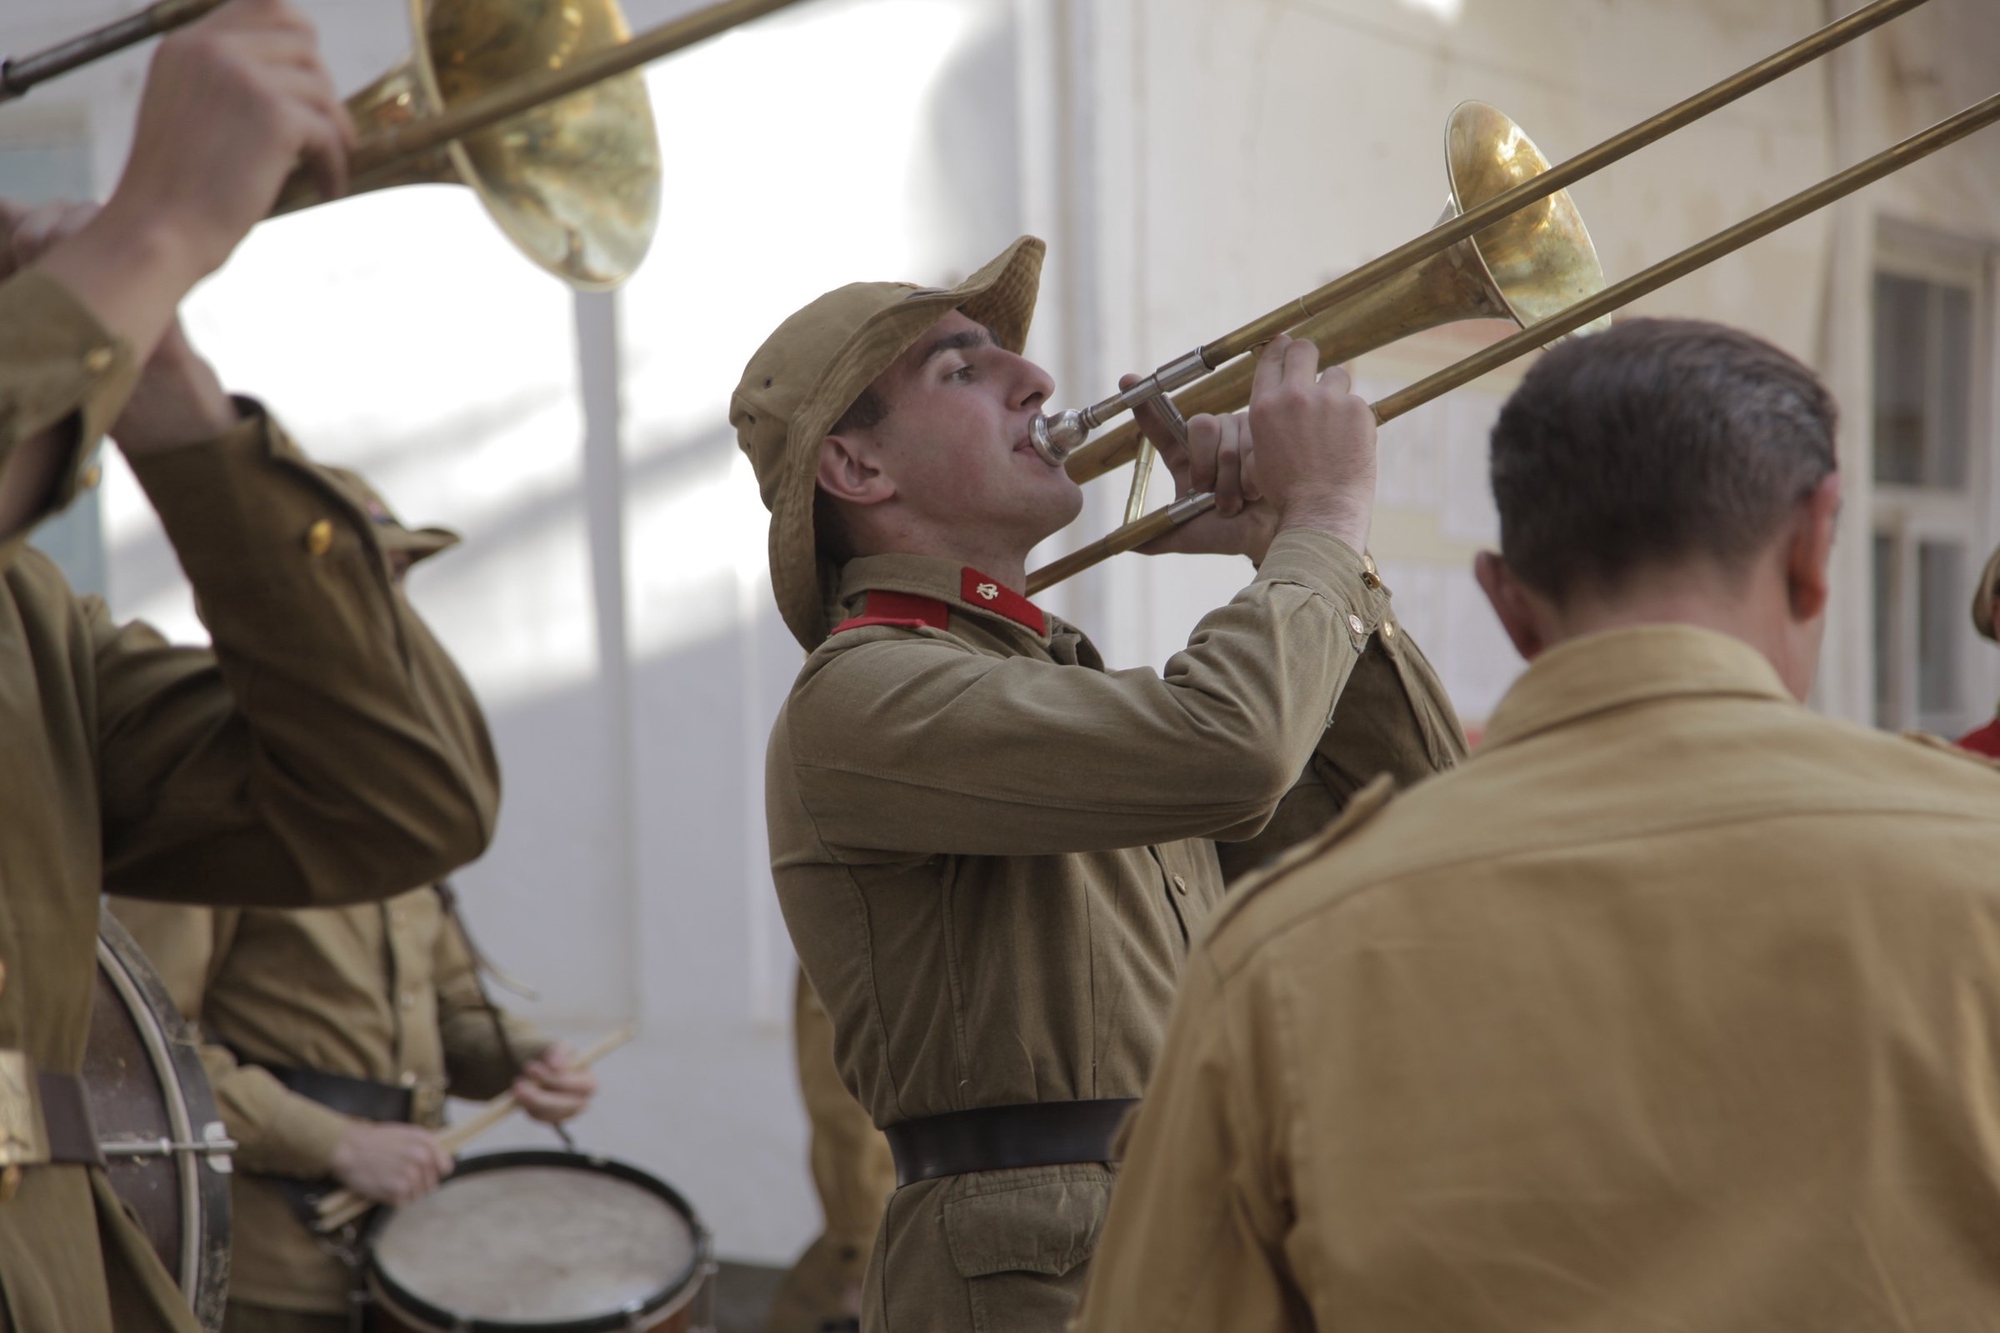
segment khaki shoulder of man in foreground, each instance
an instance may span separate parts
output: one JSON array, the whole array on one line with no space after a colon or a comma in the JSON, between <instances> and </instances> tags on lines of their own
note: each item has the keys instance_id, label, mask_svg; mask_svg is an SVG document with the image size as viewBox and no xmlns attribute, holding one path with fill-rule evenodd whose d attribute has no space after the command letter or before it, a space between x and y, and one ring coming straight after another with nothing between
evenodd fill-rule
<instances>
[{"instance_id":1,"label":"khaki shoulder of man in foreground","mask_svg":"<svg viewBox=\"0 0 2000 1333\"><path fill-rule=\"evenodd\" d=\"M829 1014L840 1079L887 1135L898 1173L867 1273L859 1322L869 1332L1059 1329L1075 1304L1115 1174L1110 1134L1150 1074L1186 949L1232 874L1320 824L1378 772L1415 781L1463 753L1457 720L1420 651L1394 628L1388 596L1365 553L1375 485L1374 422L1340 370L1319 377L1313 346L1280 338L1262 356L1248 416L1195 417L1183 443L1149 422L1180 490L1215 489L1220 502L1161 548L1250 556L1255 576L1232 602L1210 613L1165 670L1109 671L1089 639L1024 596L1028 552L1079 513L1079 487L1033 449L1030 428L1053 384L1022 352L1038 289L1042 244L1024 237L954 290L859 282L826 294L786 320L749 361L731 415L771 511L771 571L779 607L809 656L774 727L767 758L767 815L779 902L812 988Z\"/></svg>"},{"instance_id":2,"label":"khaki shoulder of man in foreground","mask_svg":"<svg viewBox=\"0 0 2000 1333\"><path fill-rule=\"evenodd\" d=\"M0 1053L10 1084L37 1083L51 1109L75 1102L89 1023L100 893L127 892L174 901L328 905L378 897L434 878L479 854L492 834L498 774L478 706L447 656L395 593L371 520L311 466L254 402L230 399L174 330L177 305L194 282L219 267L303 157L337 194L351 128L319 59L312 26L283 0L237 0L162 42L149 72L130 158L112 199L80 227L0 208L0 684L0 870L8 907L0 926ZM110 1189L84 1122L57 1111L0 1146L0 1310L16 1333L106 1333L195 1327L189 1308ZM212 651L173 647L144 624L115 624L100 600L75 596L51 562L24 544L32 526L73 499L101 435L116 437L172 541L213 633Z\"/></svg>"},{"instance_id":3,"label":"khaki shoulder of man in foreground","mask_svg":"<svg viewBox=\"0 0 2000 1333\"><path fill-rule=\"evenodd\" d=\"M1637 321L1545 355L1503 410L1492 441L1502 551L1481 556L1476 572L1529 669L1503 701L1472 761L1391 801L1379 791L1313 845L1239 894L1191 959L1164 1056L1139 1117L1079 1320L1079 1330L1452 1330L1456 1332L1980 1328L2000 1298L2000 1149L1992 1113L2000 1098L2000 774L1962 753L1825 719L1802 707L1819 649L1838 496L1832 402L1810 371L1771 346L1711 324Z\"/></svg>"}]
</instances>

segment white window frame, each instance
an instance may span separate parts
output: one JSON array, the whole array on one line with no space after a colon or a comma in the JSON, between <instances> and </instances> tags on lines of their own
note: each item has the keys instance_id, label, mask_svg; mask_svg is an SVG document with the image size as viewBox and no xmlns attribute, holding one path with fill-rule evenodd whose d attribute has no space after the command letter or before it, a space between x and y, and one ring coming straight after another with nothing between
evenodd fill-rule
<instances>
[{"instance_id":1,"label":"white window frame","mask_svg":"<svg viewBox=\"0 0 2000 1333\"><path fill-rule=\"evenodd\" d=\"M1885 218L1879 225L1870 285L1870 371L1873 375L1874 276L1884 273L1968 288L1972 294L1972 365L1965 484L1959 492L1875 481L1872 485L1871 535L1895 542L1890 607L1894 622L1889 640L1888 680L1878 682L1877 695L1887 697L1887 709L1874 700L1878 725L1957 735L1992 715L1995 683L2000 677L2000 655L1972 631L1969 614L1970 589L1994 543L1995 433L1994 254L1990 247ZM1918 574L1920 545L1926 541L1956 542L1964 552L1960 575L1963 605L1950 608L1959 696L1953 709L1935 713L1918 708ZM1873 411L1854 426L1869 433L1873 469ZM1869 630L1873 644L1876 598L1870 595Z\"/></svg>"}]
</instances>

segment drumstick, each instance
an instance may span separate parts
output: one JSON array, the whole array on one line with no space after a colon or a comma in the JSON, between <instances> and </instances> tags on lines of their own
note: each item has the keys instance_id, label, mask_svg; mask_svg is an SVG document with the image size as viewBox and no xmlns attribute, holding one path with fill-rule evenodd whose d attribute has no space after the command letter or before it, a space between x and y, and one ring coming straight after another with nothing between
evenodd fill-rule
<instances>
[{"instance_id":1,"label":"drumstick","mask_svg":"<svg viewBox=\"0 0 2000 1333\"><path fill-rule=\"evenodd\" d=\"M438 1135L440 1146L455 1155L469 1142L506 1118L518 1108L517 1097L510 1091L485 1104L480 1110L463 1122L450 1126ZM323 1197L316 1206L319 1218L315 1228L322 1232L331 1232L360 1217L377 1204L343 1187ZM581 1053L570 1067L579 1069L588 1067L636 1036L636 1026L628 1025L608 1034Z\"/></svg>"}]
</instances>

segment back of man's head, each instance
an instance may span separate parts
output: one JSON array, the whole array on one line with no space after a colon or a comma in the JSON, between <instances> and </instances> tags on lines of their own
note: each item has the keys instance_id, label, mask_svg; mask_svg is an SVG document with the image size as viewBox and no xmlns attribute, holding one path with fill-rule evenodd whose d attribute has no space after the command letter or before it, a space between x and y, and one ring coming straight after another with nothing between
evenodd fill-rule
<instances>
[{"instance_id":1,"label":"back of man's head","mask_svg":"<svg viewBox=\"0 0 2000 1333\"><path fill-rule=\"evenodd\" d=\"M1790 355L1750 334L1702 321L1639 319L1546 352L1507 402L1492 433L1491 480L1500 518L1502 559L1521 582L1559 604L1580 591L1612 596L1635 576L1695 561L1726 572L1740 572L1788 526L1801 503L1836 469L1834 400L1813 372Z\"/></svg>"}]
</instances>

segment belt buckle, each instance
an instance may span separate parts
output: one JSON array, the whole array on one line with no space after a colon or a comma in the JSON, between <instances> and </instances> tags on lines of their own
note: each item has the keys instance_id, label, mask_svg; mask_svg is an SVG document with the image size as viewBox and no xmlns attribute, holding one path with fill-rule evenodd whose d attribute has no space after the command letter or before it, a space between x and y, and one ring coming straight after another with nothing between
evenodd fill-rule
<instances>
[{"instance_id":1,"label":"belt buckle","mask_svg":"<svg viewBox=\"0 0 2000 1333\"><path fill-rule=\"evenodd\" d=\"M23 1050L0 1049L0 1204L11 1200L20 1185L23 1167L45 1163L50 1160L50 1150L39 1102L39 1092L33 1064Z\"/></svg>"}]
</instances>

